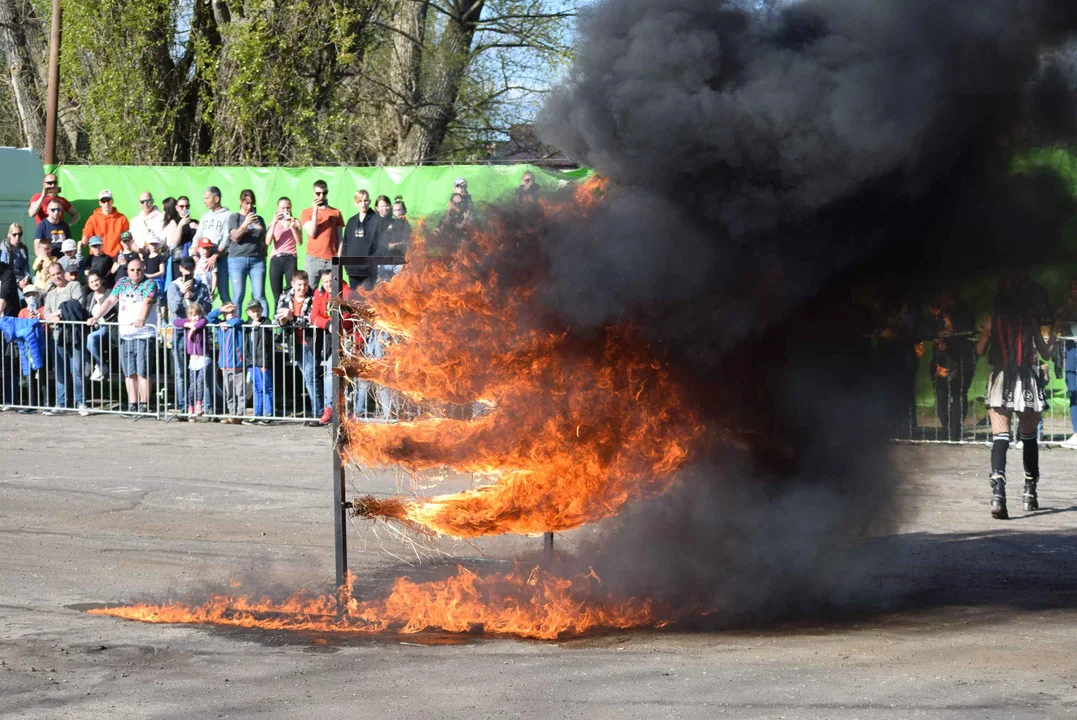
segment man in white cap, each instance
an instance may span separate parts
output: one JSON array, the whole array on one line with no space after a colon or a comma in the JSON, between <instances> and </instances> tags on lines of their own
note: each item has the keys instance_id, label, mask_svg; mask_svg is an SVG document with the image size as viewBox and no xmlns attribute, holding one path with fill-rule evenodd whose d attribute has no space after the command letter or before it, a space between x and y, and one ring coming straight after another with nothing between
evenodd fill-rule
<instances>
[{"instance_id":1,"label":"man in white cap","mask_svg":"<svg viewBox=\"0 0 1077 720\"><path fill-rule=\"evenodd\" d=\"M99 208L95 209L93 213L87 220L82 231L82 239L84 243L95 236L99 237L102 242L102 253L114 259L121 250L120 237L122 232L130 230L130 224L128 218L122 213L115 209L113 196L111 190L105 189L99 192Z\"/></svg>"},{"instance_id":2,"label":"man in white cap","mask_svg":"<svg viewBox=\"0 0 1077 720\"><path fill-rule=\"evenodd\" d=\"M147 248L150 237L157 237L164 241L164 215L154 203L153 195L149 192L142 192L139 200L141 211L130 220L130 231L134 240L134 248L140 252Z\"/></svg>"}]
</instances>

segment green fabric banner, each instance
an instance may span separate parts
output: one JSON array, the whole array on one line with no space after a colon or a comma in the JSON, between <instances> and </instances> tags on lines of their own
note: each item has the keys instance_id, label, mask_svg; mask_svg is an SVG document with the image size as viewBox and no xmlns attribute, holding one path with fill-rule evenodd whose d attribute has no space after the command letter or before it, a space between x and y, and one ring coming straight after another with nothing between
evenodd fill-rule
<instances>
[{"instance_id":1,"label":"green fabric banner","mask_svg":"<svg viewBox=\"0 0 1077 720\"><path fill-rule=\"evenodd\" d=\"M539 185L549 188L589 176L589 170L562 173L525 165L488 166L356 167L271 168L155 166L64 166L56 169L64 197L74 204L84 220L98 207L97 198L102 188L113 192L116 208L130 218L140 212L138 201L140 193L150 191L159 207L166 197L186 195L191 199L193 217L199 218L204 210L202 199L205 188L216 185L222 192L222 205L237 211L240 191L251 188L256 195L259 213L267 218L272 215L279 197L288 196L296 213L312 204L312 184L320 178L329 184L330 205L339 209L346 219L357 212L352 198L357 190L366 189L374 200L378 195L403 196L411 218L445 211L457 177L466 177L470 194L479 202L493 201L514 191L524 170L535 171ZM81 223L72 229L77 237L81 237ZM305 255L300 248L300 266Z\"/></svg>"}]
</instances>

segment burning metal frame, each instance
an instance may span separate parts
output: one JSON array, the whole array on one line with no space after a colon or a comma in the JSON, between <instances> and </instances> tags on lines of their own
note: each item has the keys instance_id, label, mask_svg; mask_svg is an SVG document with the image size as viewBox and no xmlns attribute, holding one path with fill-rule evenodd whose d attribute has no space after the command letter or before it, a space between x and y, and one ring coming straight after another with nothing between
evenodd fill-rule
<instances>
[{"instance_id":1,"label":"burning metal frame","mask_svg":"<svg viewBox=\"0 0 1077 720\"><path fill-rule=\"evenodd\" d=\"M342 318L340 312L333 312L330 335L331 351L331 391L333 451L333 494L335 546L335 581L338 588L346 586L348 577L347 536L346 530L349 511L355 514L368 514L356 509L356 503L346 499L346 460L341 451L341 423L343 412L346 408L343 378L337 371L341 364ZM342 266L403 265L408 261L401 256L337 256L332 259L331 296L339 299L342 289ZM548 555L553 554L554 532L548 531L543 534L543 548Z\"/></svg>"}]
</instances>

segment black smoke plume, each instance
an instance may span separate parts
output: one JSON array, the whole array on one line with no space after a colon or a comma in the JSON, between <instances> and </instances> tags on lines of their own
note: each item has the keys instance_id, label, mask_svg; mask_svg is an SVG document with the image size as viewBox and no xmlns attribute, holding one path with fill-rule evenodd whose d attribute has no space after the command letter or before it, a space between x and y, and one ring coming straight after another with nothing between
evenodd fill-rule
<instances>
[{"instance_id":1,"label":"black smoke plume","mask_svg":"<svg viewBox=\"0 0 1077 720\"><path fill-rule=\"evenodd\" d=\"M1075 212L1072 194L1049 172L1014 174L1011 160L1030 140L1065 135L1073 121L1074 84L1050 55L1073 33L1075 17L1066 3L1043 0L933 0L791 2L772 14L713 0L607 0L590 9L580 22L579 56L568 82L551 98L540 120L545 141L613 180L606 202L585 222L551 223L542 241L550 276L541 296L544 310L580 332L614 322L631 322L667 354L714 426L735 432L715 442L669 497L634 508L604 542L595 566L612 586L692 609L719 608L724 622L809 611L829 602L848 602L877 559L865 538L891 532L900 514L893 499L897 481L885 441L895 430L912 392L899 369L873 356L868 338L895 314L917 306L940 287L1061 258L1062 227Z\"/></svg>"}]
</instances>

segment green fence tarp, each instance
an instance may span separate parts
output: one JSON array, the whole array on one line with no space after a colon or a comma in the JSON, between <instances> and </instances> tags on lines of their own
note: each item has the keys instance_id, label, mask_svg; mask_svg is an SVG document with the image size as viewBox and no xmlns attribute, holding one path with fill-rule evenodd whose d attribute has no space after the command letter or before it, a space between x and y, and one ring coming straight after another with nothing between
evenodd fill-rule
<instances>
[{"instance_id":1,"label":"green fence tarp","mask_svg":"<svg viewBox=\"0 0 1077 720\"><path fill-rule=\"evenodd\" d=\"M280 195L291 197L295 211L310 205L313 181L323 178L330 187L330 204L340 209L346 218L355 213L352 197L358 189L366 189L373 195L404 196L411 218L444 211L456 177L466 177L471 194L479 201L492 201L513 191L525 169L534 171L540 184L549 187L589 177L593 171L585 168L564 173L525 165L487 166L459 166L424 167L344 167L278 168L151 166L61 166L56 169L65 197L73 202L84 219L97 207L96 197L101 189L111 189L118 209L130 217L139 212L138 199L141 192L150 191L159 205L167 195L190 197L194 216L201 216L203 190L213 184L221 189L223 205L237 209L239 191L249 188L256 193L260 214L270 216ZM1052 167L1077 191L1077 155L1061 150L1043 150L1026 153L1013 163L1017 172L1037 167ZM931 347L927 344L916 379L916 398L922 412L929 412L934 404L930 366ZM964 299L985 312L989 307L995 284L988 278L977 286L965 288ZM1069 268L1057 267L1037 272L1037 279L1054 290L1068 282ZM1051 403L1061 408L1069 405L1063 380L1056 379L1051 368ZM987 364L981 359L969 398L982 404L982 391L986 384ZM75 235L81 237L81 226L74 227Z\"/></svg>"},{"instance_id":2,"label":"green fence tarp","mask_svg":"<svg viewBox=\"0 0 1077 720\"><path fill-rule=\"evenodd\" d=\"M268 220L274 212L278 198L285 196L292 200L294 214L312 205L312 184L321 178L329 185L329 204L340 210L346 220L357 212L353 198L358 189L366 189L373 200L379 195L402 196L412 220L423 215L445 212L457 177L467 178L469 193L478 201L492 201L513 192L525 170L533 171L540 185L550 188L590 175L592 171L586 169L563 173L522 164L501 166L475 165L404 167L317 167L307 168L257 167L117 166L58 166L56 171L64 197L74 204L83 219L71 229L76 237L81 237L83 224L98 206L98 193L104 189L110 190L115 200L115 207L129 218L140 212L139 195L150 191L159 207L167 196L187 196L191 202L191 213L196 219L204 213L203 192L212 185L222 191L222 205L238 211L240 191L248 188L256 194L258 212ZM299 267L304 267L305 244L298 249ZM251 296L248 288L243 306Z\"/></svg>"},{"instance_id":3,"label":"green fence tarp","mask_svg":"<svg viewBox=\"0 0 1077 720\"><path fill-rule=\"evenodd\" d=\"M524 170L533 170L541 186L552 187L577 178L578 173L565 174L526 165L489 166L460 166L426 167L341 167L279 168L151 166L59 166L57 173L65 197L74 204L84 219L96 209L98 193L105 188L113 193L116 208L130 218L140 211L138 200L142 192L150 191L159 206L167 196L189 196L192 206L192 216L201 217L203 192L210 185L221 189L223 206L238 210L239 193L245 189L252 189L257 197L259 213L269 219L280 196L291 198L295 214L311 205L313 183L320 178L329 185L330 204L340 210L346 219L357 212L352 198L357 190L365 189L372 195L403 196L412 218L446 210L456 177L467 178L469 192L478 201L491 201L514 191ZM72 230L81 237L81 225Z\"/></svg>"}]
</instances>

